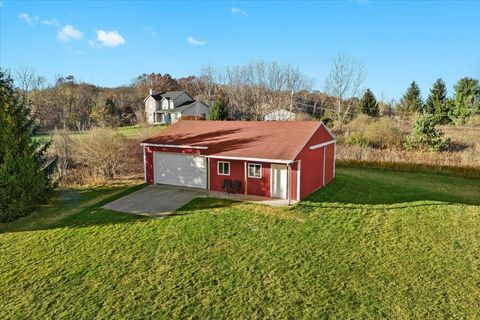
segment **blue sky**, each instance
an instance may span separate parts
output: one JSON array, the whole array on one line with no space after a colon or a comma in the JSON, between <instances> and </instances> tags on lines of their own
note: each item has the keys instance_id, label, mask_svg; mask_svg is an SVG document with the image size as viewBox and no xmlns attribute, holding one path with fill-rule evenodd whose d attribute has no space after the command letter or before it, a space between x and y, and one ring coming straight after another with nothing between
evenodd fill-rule
<instances>
[{"instance_id":1,"label":"blue sky","mask_svg":"<svg viewBox=\"0 0 480 320\"><path fill-rule=\"evenodd\" d=\"M52 79L57 75L74 75L77 79L104 86L116 86L129 83L136 76L145 72L169 73L176 77L198 74L202 66L209 64L219 67L244 63L256 59L273 60L294 65L315 80L315 88L322 89L332 58L340 51L345 52L365 65L368 73L366 86L370 87L379 99L383 93L386 99L399 98L412 80L417 80L425 97L434 80L442 76L451 91L454 83L460 78L466 76L480 78L480 2L384 2L368 1L324 2L234 2L208 1L204 2L106 1L73 2L69 1L0 1L0 66L10 68L25 65L32 67L40 74Z\"/></svg>"}]
</instances>

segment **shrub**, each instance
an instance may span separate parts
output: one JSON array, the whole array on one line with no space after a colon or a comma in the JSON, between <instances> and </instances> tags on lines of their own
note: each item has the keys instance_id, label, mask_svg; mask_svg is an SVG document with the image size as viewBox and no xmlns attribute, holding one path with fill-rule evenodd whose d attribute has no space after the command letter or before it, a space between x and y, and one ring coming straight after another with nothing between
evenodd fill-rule
<instances>
[{"instance_id":1,"label":"shrub","mask_svg":"<svg viewBox=\"0 0 480 320\"><path fill-rule=\"evenodd\" d=\"M449 143L449 139L444 139L444 133L439 129L435 128L437 121L435 116L430 114L425 114L420 116L414 124L413 132L406 138L405 146L407 150L422 150L422 149L430 151L442 151L448 148Z\"/></svg>"},{"instance_id":2,"label":"shrub","mask_svg":"<svg viewBox=\"0 0 480 320\"><path fill-rule=\"evenodd\" d=\"M67 130L56 130L53 137L53 142L50 151L57 159L57 170L58 176L60 180L65 179L69 168L73 165L73 160L72 156L73 150L73 141L70 132Z\"/></svg>"},{"instance_id":3,"label":"shrub","mask_svg":"<svg viewBox=\"0 0 480 320\"><path fill-rule=\"evenodd\" d=\"M350 145L367 146L369 143L367 139L364 135L360 133L356 133L351 135L345 140L346 145Z\"/></svg>"},{"instance_id":4,"label":"shrub","mask_svg":"<svg viewBox=\"0 0 480 320\"><path fill-rule=\"evenodd\" d=\"M369 145L374 147L381 148L388 148L393 149L400 148L403 144L405 139L405 135L404 133L393 119L385 117L371 123L366 129L364 135L367 140Z\"/></svg>"},{"instance_id":5,"label":"shrub","mask_svg":"<svg viewBox=\"0 0 480 320\"><path fill-rule=\"evenodd\" d=\"M131 142L122 134L116 130L107 128L97 128L79 138L76 144L77 162L87 167L93 176L97 177L114 179L120 174L126 171L132 165L132 155L134 152L131 147Z\"/></svg>"},{"instance_id":6,"label":"shrub","mask_svg":"<svg viewBox=\"0 0 480 320\"><path fill-rule=\"evenodd\" d=\"M398 124L394 119L385 117L379 118L375 118L364 115L359 115L358 117L348 124L345 134L346 137L344 141L348 145L362 145L364 146L368 145L377 148L397 148L401 147L405 139L405 135L401 129L400 129Z\"/></svg>"}]
</instances>

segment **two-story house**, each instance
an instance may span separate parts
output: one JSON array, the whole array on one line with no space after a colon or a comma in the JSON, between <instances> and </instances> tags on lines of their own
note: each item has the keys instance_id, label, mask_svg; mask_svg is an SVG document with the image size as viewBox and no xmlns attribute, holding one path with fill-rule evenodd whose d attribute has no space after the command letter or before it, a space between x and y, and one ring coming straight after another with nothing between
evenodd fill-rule
<instances>
[{"instance_id":1,"label":"two-story house","mask_svg":"<svg viewBox=\"0 0 480 320\"><path fill-rule=\"evenodd\" d=\"M150 94L144 99L147 122L150 124L173 124L181 118L186 116L206 119L208 116L209 107L203 103L195 100L184 91L170 91L154 94L150 89Z\"/></svg>"}]
</instances>

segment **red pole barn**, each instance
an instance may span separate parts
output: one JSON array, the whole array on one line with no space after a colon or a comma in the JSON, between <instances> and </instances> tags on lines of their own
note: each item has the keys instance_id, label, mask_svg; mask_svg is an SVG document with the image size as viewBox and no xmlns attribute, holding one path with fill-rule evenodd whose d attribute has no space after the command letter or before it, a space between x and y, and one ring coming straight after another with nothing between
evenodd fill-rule
<instances>
[{"instance_id":1,"label":"red pole barn","mask_svg":"<svg viewBox=\"0 0 480 320\"><path fill-rule=\"evenodd\" d=\"M213 191L227 191L241 194L293 200L300 200L332 181L335 175L335 155L336 141L332 134L322 122L314 121L200 121L180 120L159 133L143 141L145 180L148 184L162 184L205 189Z\"/></svg>"}]
</instances>

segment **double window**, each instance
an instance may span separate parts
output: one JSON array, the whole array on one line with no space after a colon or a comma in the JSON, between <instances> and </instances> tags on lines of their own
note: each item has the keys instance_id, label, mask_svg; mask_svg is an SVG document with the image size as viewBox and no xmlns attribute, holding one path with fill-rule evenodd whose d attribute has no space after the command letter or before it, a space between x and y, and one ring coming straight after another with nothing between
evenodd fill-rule
<instances>
[{"instance_id":1,"label":"double window","mask_svg":"<svg viewBox=\"0 0 480 320\"><path fill-rule=\"evenodd\" d=\"M225 161L218 161L217 166L218 175L230 175L230 163Z\"/></svg>"},{"instance_id":2,"label":"double window","mask_svg":"<svg viewBox=\"0 0 480 320\"><path fill-rule=\"evenodd\" d=\"M257 164L249 163L248 166L248 177L251 178L262 178L262 166L261 164Z\"/></svg>"}]
</instances>

